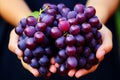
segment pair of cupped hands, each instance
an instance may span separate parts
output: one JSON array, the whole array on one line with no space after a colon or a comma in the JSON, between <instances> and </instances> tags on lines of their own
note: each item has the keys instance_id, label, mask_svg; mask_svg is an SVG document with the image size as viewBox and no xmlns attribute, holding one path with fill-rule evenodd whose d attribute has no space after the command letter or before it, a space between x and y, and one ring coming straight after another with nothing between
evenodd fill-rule
<instances>
[{"instance_id":1,"label":"pair of cupped hands","mask_svg":"<svg viewBox=\"0 0 120 80\"><path fill-rule=\"evenodd\" d=\"M100 47L98 49L96 53L96 57L98 58L99 62L97 65L93 66L90 70L82 69L79 70L73 69L68 72L68 76L72 77L75 76L76 78L80 78L80 77L85 75L87 74L95 71L99 65L99 63L103 60L105 55L109 52L111 51L113 45L112 42L112 34L110 30L104 25L103 25L101 29L99 31L101 32L102 36L102 43ZM19 36L15 33L15 29L13 29L10 34L10 38L8 48L9 46L9 50L16 54L19 59L20 59L23 66L23 67L29 71L36 77L40 76L40 75L37 69L33 68L29 65L23 62L22 58L23 54L23 52L19 49L17 43L18 45L18 38ZM47 74L47 77L50 77L52 73L56 73L57 69L59 66L57 63L56 64L54 58L51 58L51 65L49 69L50 72Z\"/></svg>"}]
</instances>

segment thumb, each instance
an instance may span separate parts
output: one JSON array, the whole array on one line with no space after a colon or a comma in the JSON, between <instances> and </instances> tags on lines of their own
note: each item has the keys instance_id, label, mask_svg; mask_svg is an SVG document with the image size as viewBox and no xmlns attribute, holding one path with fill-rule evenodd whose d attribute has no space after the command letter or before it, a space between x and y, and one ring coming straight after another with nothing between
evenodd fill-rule
<instances>
[{"instance_id":1,"label":"thumb","mask_svg":"<svg viewBox=\"0 0 120 80\"><path fill-rule=\"evenodd\" d=\"M15 32L15 29L13 29L10 34L10 37L8 46L9 50L16 54L16 55L21 56L23 55L22 51L18 48L17 43L18 45L18 36Z\"/></svg>"},{"instance_id":2,"label":"thumb","mask_svg":"<svg viewBox=\"0 0 120 80\"><path fill-rule=\"evenodd\" d=\"M103 26L104 27L100 30L102 37L102 44L98 49L96 55L96 56L100 61L103 60L105 54L111 51L112 47L113 47L112 40L112 33L111 32L107 27Z\"/></svg>"}]
</instances>

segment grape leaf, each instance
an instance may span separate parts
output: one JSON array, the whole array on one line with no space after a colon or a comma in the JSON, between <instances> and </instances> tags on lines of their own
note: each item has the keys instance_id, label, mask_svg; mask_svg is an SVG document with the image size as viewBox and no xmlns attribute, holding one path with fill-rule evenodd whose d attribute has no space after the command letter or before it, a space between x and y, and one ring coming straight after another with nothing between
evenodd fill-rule
<instances>
[{"instance_id":1,"label":"grape leaf","mask_svg":"<svg viewBox=\"0 0 120 80\"><path fill-rule=\"evenodd\" d=\"M39 16L39 11L35 11L31 13L30 16L34 16L36 18L40 17Z\"/></svg>"}]
</instances>

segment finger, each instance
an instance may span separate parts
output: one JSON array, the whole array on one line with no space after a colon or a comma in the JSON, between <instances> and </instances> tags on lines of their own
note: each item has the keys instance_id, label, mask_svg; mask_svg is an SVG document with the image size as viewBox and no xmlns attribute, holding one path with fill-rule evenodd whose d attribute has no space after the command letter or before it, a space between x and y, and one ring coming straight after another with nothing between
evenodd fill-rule
<instances>
[{"instance_id":1,"label":"finger","mask_svg":"<svg viewBox=\"0 0 120 80\"><path fill-rule=\"evenodd\" d=\"M37 69L33 68L29 65L23 62L22 58L20 58L21 60L21 62L24 68L28 70L30 72L36 77L38 77L40 75Z\"/></svg>"},{"instance_id":2,"label":"finger","mask_svg":"<svg viewBox=\"0 0 120 80\"><path fill-rule=\"evenodd\" d=\"M98 49L96 55L97 58L101 61L104 57L105 54L111 51L113 45L112 42L112 35L110 31L104 26L103 27L100 31L102 35L102 44Z\"/></svg>"},{"instance_id":3,"label":"finger","mask_svg":"<svg viewBox=\"0 0 120 80\"><path fill-rule=\"evenodd\" d=\"M57 63L55 63L55 67L58 68L59 68L60 65Z\"/></svg>"},{"instance_id":4,"label":"finger","mask_svg":"<svg viewBox=\"0 0 120 80\"><path fill-rule=\"evenodd\" d=\"M51 64L55 64L55 60L52 56L50 63L51 61Z\"/></svg>"},{"instance_id":5,"label":"finger","mask_svg":"<svg viewBox=\"0 0 120 80\"><path fill-rule=\"evenodd\" d=\"M49 70L51 71L49 72L56 73L57 69L55 65L51 65Z\"/></svg>"},{"instance_id":6,"label":"finger","mask_svg":"<svg viewBox=\"0 0 120 80\"><path fill-rule=\"evenodd\" d=\"M78 70L75 75L76 78L80 78L80 77L92 72L93 72L97 69L98 65L98 64L94 66L89 70L83 69Z\"/></svg>"},{"instance_id":7,"label":"finger","mask_svg":"<svg viewBox=\"0 0 120 80\"><path fill-rule=\"evenodd\" d=\"M75 75L76 69L73 69L68 72L68 76L73 77Z\"/></svg>"},{"instance_id":8,"label":"finger","mask_svg":"<svg viewBox=\"0 0 120 80\"><path fill-rule=\"evenodd\" d=\"M19 56L22 56L23 55L22 51L18 48L17 43L18 45L18 36L15 32L15 29L13 29L10 34L10 38L8 47L9 49L10 50L14 53Z\"/></svg>"}]
</instances>

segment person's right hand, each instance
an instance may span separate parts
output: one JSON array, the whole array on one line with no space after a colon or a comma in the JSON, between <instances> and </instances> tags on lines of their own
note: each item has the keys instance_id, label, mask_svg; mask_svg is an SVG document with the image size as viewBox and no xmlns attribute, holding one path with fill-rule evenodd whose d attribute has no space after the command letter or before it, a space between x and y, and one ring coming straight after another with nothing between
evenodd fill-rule
<instances>
[{"instance_id":1,"label":"person's right hand","mask_svg":"<svg viewBox=\"0 0 120 80\"><path fill-rule=\"evenodd\" d=\"M23 67L29 71L36 77L40 76L40 75L37 69L33 68L28 64L24 63L22 59L23 53L20 49L19 50L17 43L18 45L18 38L19 36L15 33L15 29L13 29L10 34L10 38L8 47L10 51L11 51L16 54L19 59L20 59L23 66ZM56 71L56 69L54 65L55 63L54 59L51 59L50 63L51 61L50 71L52 71L48 73L47 76L48 77L50 77L51 73L55 73Z\"/></svg>"}]
</instances>

